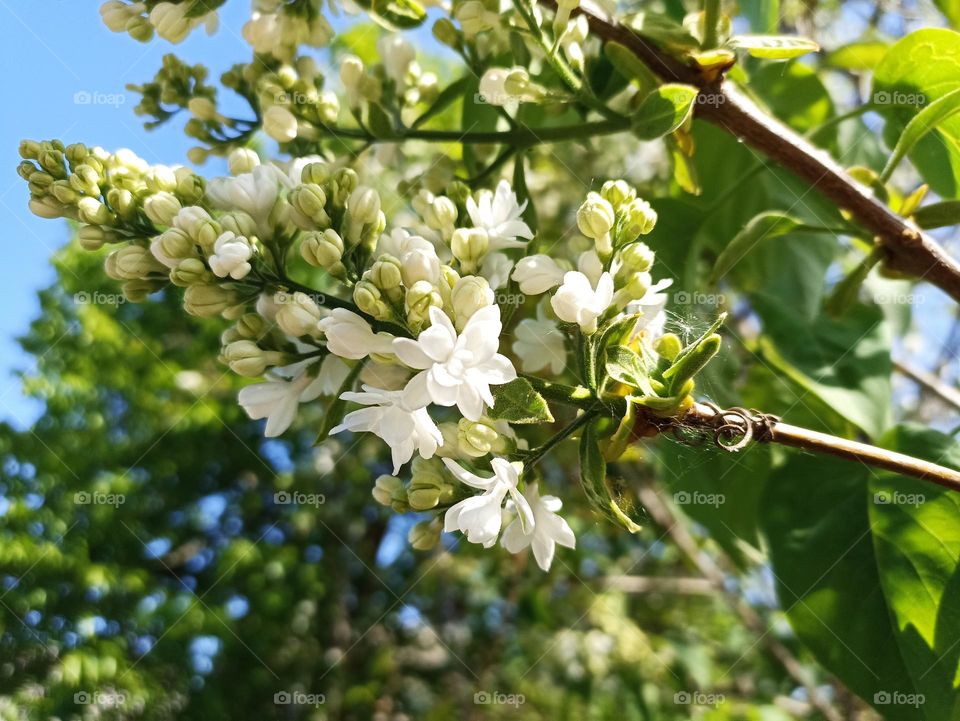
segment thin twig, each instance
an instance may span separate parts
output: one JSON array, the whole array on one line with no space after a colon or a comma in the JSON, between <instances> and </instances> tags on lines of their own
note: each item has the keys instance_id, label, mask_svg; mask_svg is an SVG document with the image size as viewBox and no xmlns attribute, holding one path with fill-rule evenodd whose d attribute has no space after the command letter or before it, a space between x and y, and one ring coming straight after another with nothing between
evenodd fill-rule
<instances>
[{"instance_id":1,"label":"thin twig","mask_svg":"<svg viewBox=\"0 0 960 721\"><path fill-rule=\"evenodd\" d=\"M895 370L914 381L923 388L929 391L948 404L956 409L960 409L960 390L946 384L939 377L932 373L908 365L894 359L894 366Z\"/></svg>"},{"instance_id":2,"label":"thin twig","mask_svg":"<svg viewBox=\"0 0 960 721\"><path fill-rule=\"evenodd\" d=\"M789 127L765 113L731 83L719 78L710 78L694 67L683 63L625 27L605 20L581 7L573 11L586 17L592 33L603 40L617 42L627 47L655 73L665 81L685 83L699 87L701 95L694 107L698 116L720 127L770 158L813 186L840 208L848 211L867 229L877 237L885 252L887 267L936 285L960 303L960 265L933 239L879 201L857 182L824 151L815 147ZM546 6L556 9L556 0L539 0Z\"/></svg>"}]
</instances>

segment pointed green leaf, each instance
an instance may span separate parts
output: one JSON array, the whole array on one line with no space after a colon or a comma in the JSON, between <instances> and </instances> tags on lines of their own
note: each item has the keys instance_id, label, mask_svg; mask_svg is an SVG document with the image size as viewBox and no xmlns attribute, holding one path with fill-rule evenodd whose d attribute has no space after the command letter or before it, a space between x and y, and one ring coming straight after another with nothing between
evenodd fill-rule
<instances>
[{"instance_id":1,"label":"pointed green leaf","mask_svg":"<svg viewBox=\"0 0 960 721\"><path fill-rule=\"evenodd\" d=\"M432 105L412 123L411 128L418 128L437 115L444 111L458 99L462 97L469 88L470 84L470 77L464 76L453 82L441 91Z\"/></svg>"},{"instance_id":2,"label":"pointed green leaf","mask_svg":"<svg viewBox=\"0 0 960 721\"><path fill-rule=\"evenodd\" d=\"M753 250L762 242L782 236L790 232L800 225L800 221L780 212L765 212L753 217L734 238L729 242L715 262L710 278L711 284L715 284L727 274L733 267Z\"/></svg>"},{"instance_id":3,"label":"pointed green leaf","mask_svg":"<svg viewBox=\"0 0 960 721\"><path fill-rule=\"evenodd\" d=\"M885 183L890 177L900 162L917 144L922 138L935 129L951 116L960 111L960 86L922 108L909 122L898 140L891 156L879 177L880 182Z\"/></svg>"},{"instance_id":4,"label":"pointed green leaf","mask_svg":"<svg viewBox=\"0 0 960 721\"><path fill-rule=\"evenodd\" d=\"M554 421L548 405L544 398L536 391L529 381L523 378L517 378L509 383L491 386L491 391L494 397L495 404L488 414L491 419L505 420L510 423L521 424L550 423Z\"/></svg>"},{"instance_id":5,"label":"pointed green leaf","mask_svg":"<svg viewBox=\"0 0 960 721\"><path fill-rule=\"evenodd\" d=\"M663 84L644 98L632 119L632 128L635 135L642 139L656 139L677 130L690 116L693 110L693 105L699 91L696 87L682 84Z\"/></svg>"},{"instance_id":6,"label":"pointed green leaf","mask_svg":"<svg viewBox=\"0 0 960 721\"><path fill-rule=\"evenodd\" d=\"M621 526L631 533L637 533L641 528L620 505L626 500L621 497L613 498L607 478L607 464L600 449L596 429L596 421L592 421L584 428L580 445L580 465L581 485L589 501L596 511L612 522Z\"/></svg>"},{"instance_id":7,"label":"pointed green leaf","mask_svg":"<svg viewBox=\"0 0 960 721\"><path fill-rule=\"evenodd\" d=\"M739 35L731 38L728 42L729 46L738 49L746 50L751 56L764 59L785 60L801 56L819 50L819 45L811 39L792 36L764 35Z\"/></svg>"},{"instance_id":8,"label":"pointed green leaf","mask_svg":"<svg viewBox=\"0 0 960 721\"><path fill-rule=\"evenodd\" d=\"M921 228L929 229L952 226L960 223L960 201L951 200L931 204L917 209L912 216L914 220Z\"/></svg>"}]
</instances>

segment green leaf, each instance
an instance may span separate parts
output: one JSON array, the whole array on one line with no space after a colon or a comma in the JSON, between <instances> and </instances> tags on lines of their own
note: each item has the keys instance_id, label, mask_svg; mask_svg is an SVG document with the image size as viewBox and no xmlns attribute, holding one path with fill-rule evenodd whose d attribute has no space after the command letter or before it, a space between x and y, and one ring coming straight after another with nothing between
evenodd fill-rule
<instances>
[{"instance_id":1,"label":"green leaf","mask_svg":"<svg viewBox=\"0 0 960 721\"><path fill-rule=\"evenodd\" d=\"M419 27L426 18L426 12L423 6L414 0L358 0L358 4L367 11L368 15L378 24L389 30L394 31Z\"/></svg>"},{"instance_id":2,"label":"green leaf","mask_svg":"<svg viewBox=\"0 0 960 721\"><path fill-rule=\"evenodd\" d=\"M799 132L805 133L821 126L836 115L835 105L821 78L815 70L800 62L791 62L786 64L775 63L765 64L751 74L750 89L756 93L773 114ZM837 127L831 126L819 131L816 136L818 142L830 148L836 143Z\"/></svg>"},{"instance_id":3,"label":"green leaf","mask_svg":"<svg viewBox=\"0 0 960 721\"><path fill-rule=\"evenodd\" d=\"M749 20L751 28L757 33L772 34L777 32L780 15L780 0L741 0L740 7L743 14Z\"/></svg>"},{"instance_id":4,"label":"green leaf","mask_svg":"<svg viewBox=\"0 0 960 721\"><path fill-rule=\"evenodd\" d=\"M637 533L642 528L625 511L620 504L625 502L623 498L614 499L608 484L606 462L600 450L596 429L597 423L601 418L587 424L583 431L580 444L580 467L581 485L590 503L599 513L612 522L621 526L631 533Z\"/></svg>"},{"instance_id":5,"label":"green leaf","mask_svg":"<svg viewBox=\"0 0 960 721\"><path fill-rule=\"evenodd\" d=\"M464 76L453 82L441 91L432 105L413 122L411 128L418 128L443 111L457 100L462 97L469 88L471 83L471 78L468 76Z\"/></svg>"},{"instance_id":6,"label":"green leaf","mask_svg":"<svg viewBox=\"0 0 960 721\"><path fill-rule=\"evenodd\" d=\"M739 563L746 561L741 545L741 541L759 549L758 526L760 518L761 500L771 468L771 447L764 444L753 444L739 454L713 451L672 443L661 443L659 458L665 472L662 477L674 494L674 502L688 516L708 529L711 536Z\"/></svg>"},{"instance_id":7,"label":"green leaf","mask_svg":"<svg viewBox=\"0 0 960 721\"><path fill-rule=\"evenodd\" d=\"M536 232L538 225L538 219L535 205L531 196L526 182L525 163L526 153L520 151L514 156L513 175L513 188L516 194L518 203L522 204L526 203L522 216L524 220L532 231Z\"/></svg>"},{"instance_id":8,"label":"green leaf","mask_svg":"<svg viewBox=\"0 0 960 721\"><path fill-rule=\"evenodd\" d=\"M912 694L916 692L904 663L891 622L891 610L884 597L868 516L868 481L871 470L858 463L821 456L797 455L768 479L762 503L761 528L769 548L780 604L797 636L825 668L867 702L884 699L877 694ZM916 719L916 709L902 704L887 704L881 709L884 717L893 721Z\"/></svg>"},{"instance_id":9,"label":"green leaf","mask_svg":"<svg viewBox=\"0 0 960 721\"><path fill-rule=\"evenodd\" d=\"M887 119L883 134L887 147L894 148L911 121L922 108L960 88L960 33L936 27L915 31L892 45L875 70L872 99L877 110ZM960 115L954 114L938 125L936 131L921 138L909 152L911 162L934 191L945 199L957 198L960 193Z\"/></svg>"},{"instance_id":10,"label":"green leaf","mask_svg":"<svg viewBox=\"0 0 960 721\"><path fill-rule=\"evenodd\" d=\"M632 119L633 133L642 139L655 139L671 133L680 127L691 115L694 102L699 92L696 87L682 84L663 84L644 98Z\"/></svg>"},{"instance_id":11,"label":"green leaf","mask_svg":"<svg viewBox=\"0 0 960 721\"><path fill-rule=\"evenodd\" d=\"M878 437L891 424L891 334L882 312L874 306L855 304L840 319L822 315L809 321L794 307L775 297L757 293L751 295L752 305L762 320L764 333L759 344L765 362L800 387L803 391L790 400L801 405L806 394L813 395L872 437Z\"/></svg>"},{"instance_id":12,"label":"green leaf","mask_svg":"<svg viewBox=\"0 0 960 721\"><path fill-rule=\"evenodd\" d=\"M383 107L375 103L370 103L367 114L367 124L372 135L377 138L387 140L397 137L397 133L392 120Z\"/></svg>"},{"instance_id":13,"label":"green leaf","mask_svg":"<svg viewBox=\"0 0 960 721\"><path fill-rule=\"evenodd\" d=\"M766 35L738 35L733 37L728 41L728 45L736 49L746 50L751 56L764 59L785 60L801 56L819 50L819 45L811 39L792 36Z\"/></svg>"},{"instance_id":14,"label":"green leaf","mask_svg":"<svg viewBox=\"0 0 960 721\"><path fill-rule=\"evenodd\" d=\"M764 241L780 237L793 230L800 224L798 220L782 213L776 212L766 212L754 217L727 245L716 260L710 279L711 284L715 284L721 279L740 261Z\"/></svg>"},{"instance_id":15,"label":"green leaf","mask_svg":"<svg viewBox=\"0 0 960 721\"><path fill-rule=\"evenodd\" d=\"M960 110L960 86L927 105L915 116L908 123L896 144L892 154L879 177L880 182L885 183L890 177L902 159L929 133Z\"/></svg>"},{"instance_id":16,"label":"green leaf","mask_svg":"<svg viewBox=\"0 0 960 721\"><path fill-rule=\"evenodd\" d=\"M502 420L517 424L551 423L554 419L546 401L534 388L529 381L523 378L517 378L509 383L491 386L491 390L495 402L493 407L488 414L490 418Z\"/></svg>"},{"instance_id":17,"label":"green leaf","mask_svg":"<svg viewBox=\"0 0 960 721\"><path fill-rule=\"evenodd\" d=\"M960 223L960 201L951 200L931 204L917 209L912 215L913 219L921 228L929 229L952 226Z\"/></svg>"},{"instance_id":18,"label":"green leaf","mask_svg":"<svg viewBox=\"0 0 960 721\"><path fill-rule=\"evenodd\" d=\"M826 59L828 64L833 67L854 72L872 70L881 60L889 48L889 44L882 41L859 41L843 46L829 53Z\"/></svg>"},{"instance_id":19,"label":"green leaf","mask_svg":"<svg viewBox=\"0 0 960 721\"><path fill-rule=\"evenodd\" d=\"M960 696L957 689L957 673L960 660L960 530L960 495L929 483L885 471L871 473L869 513L881 583L892 614L899 648L917 692L925 697L916 714L931 721L951 721L960 715ZM949 436L917 426L902 426L895 429L883 439L883 445L893 450L960 470L960 445Z\"/></svg>"},{"instance_id":20,"label":"green leaf","mask_svg":"<svg viewBox=\"0 0 960 721\"><path fill-rule=\"evenodd\" d=\"M355 364L337 391L322 417L319 432L313 445L318 445L327 439L331 429L341 422L346 408L347 402L340 397L345 393L352 390L366 361L362 360Z\"/></svg>"},{"instance_id":21,"label":"green leaf","mask_svg":"<svg viewBox=\"0 0 960 721\"><path fill-rule=\"evenodd\" d=\"M605 368L607 375L619 382L640 390L647 395L655 395L649 383L648 373L643 360L636 352L626 346L618 345L606 348L606 357Z\"/></svg>"},{"instance_id":22,"label":"green leaf","mask_svg":"<svg viewBox=\"0 0 960 721\"><path fill-rule=\"evenodd\" d=\"M956 27L960 26L960 0L934 0L936 5L946 17L952 26Z\"/></svg>"},{"instance_id":23,"label":"green leaf","mask_svg":"<svg viewBox=\"0 0 960 721\"><path fill-rule=\"evenodd\" d=\"M499 115L497 108L480 100L479 89L479 77L470 77L469 82L462 97L461 128L477 131L490 131L496 128ZM470 176L477 175L481 168L478 161L476 150L472 144L465 144L462 150L464 163Z\"/></svg>"},{"instance_id":24,"label":"green leaf","mask_svg":"<svg viewBox=\"0 0 960 721\"><path fill-rule=\"evenodd\" d=\"M606 43L603 47L606 56L621 75L636 85L641 93L649 93L659 85L656 77L644 62L638 58L636 54L622 44L612 41Z\"/></svg>"}]
</instances>

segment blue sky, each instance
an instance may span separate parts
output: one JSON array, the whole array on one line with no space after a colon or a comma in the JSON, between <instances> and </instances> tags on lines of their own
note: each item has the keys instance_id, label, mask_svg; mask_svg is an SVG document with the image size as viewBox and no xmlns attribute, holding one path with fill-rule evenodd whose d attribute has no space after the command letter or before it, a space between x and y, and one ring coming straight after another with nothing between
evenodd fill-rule
<instances>
[{"instance_id":1,"label":"blue sky","mask_svg":"<svg viewBox=\"0 0 960 721\"><path fill-rule=\"evenodd\" d=\"M26 185L14 172L20 159L17 150L20 139L60 139L113 149L127 146L150 163L187 164L186 153L192 142L181 133L182 121L148 133L133 112L138 96L123 89L127 83L140 83L152 78L164 54L173 51L189 63L206 62L214 77L250 53L239 32L249 13L248 2L227 3L222 11L220 31L212 38L199 31L176 47L162 40L141 45L124 34L113 34L99 21L99 2L0 0L0 45L3 49L4 91L8 104L0 114L0 223L6 230L6 257L0 272L0 417L21 427L34 420L41 409L21 395L15 369L30 370L31 358L22 353L14 340L40 311L35 293L55 280L48 258L70 238L66 222L41 220L28 212Z\"/></svg>"}]
</instances>

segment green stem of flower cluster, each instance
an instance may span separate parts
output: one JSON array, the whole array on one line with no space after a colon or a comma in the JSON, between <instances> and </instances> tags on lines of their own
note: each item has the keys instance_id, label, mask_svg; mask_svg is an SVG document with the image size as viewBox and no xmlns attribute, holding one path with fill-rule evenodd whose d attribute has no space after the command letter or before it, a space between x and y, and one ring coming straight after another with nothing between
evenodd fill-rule
<instances>
[{"instance_id":1,"label":"green stem of flower cluster","mask_svg":"<svg viewBox=\"0 0 960 721\"><path fill-rule=\"evenodd\" d=\"M702 45L703 49L711 49L717 46L719 38L720 10L720 0L704 0L704 27Z\"/></svg>"}]
</instances>

